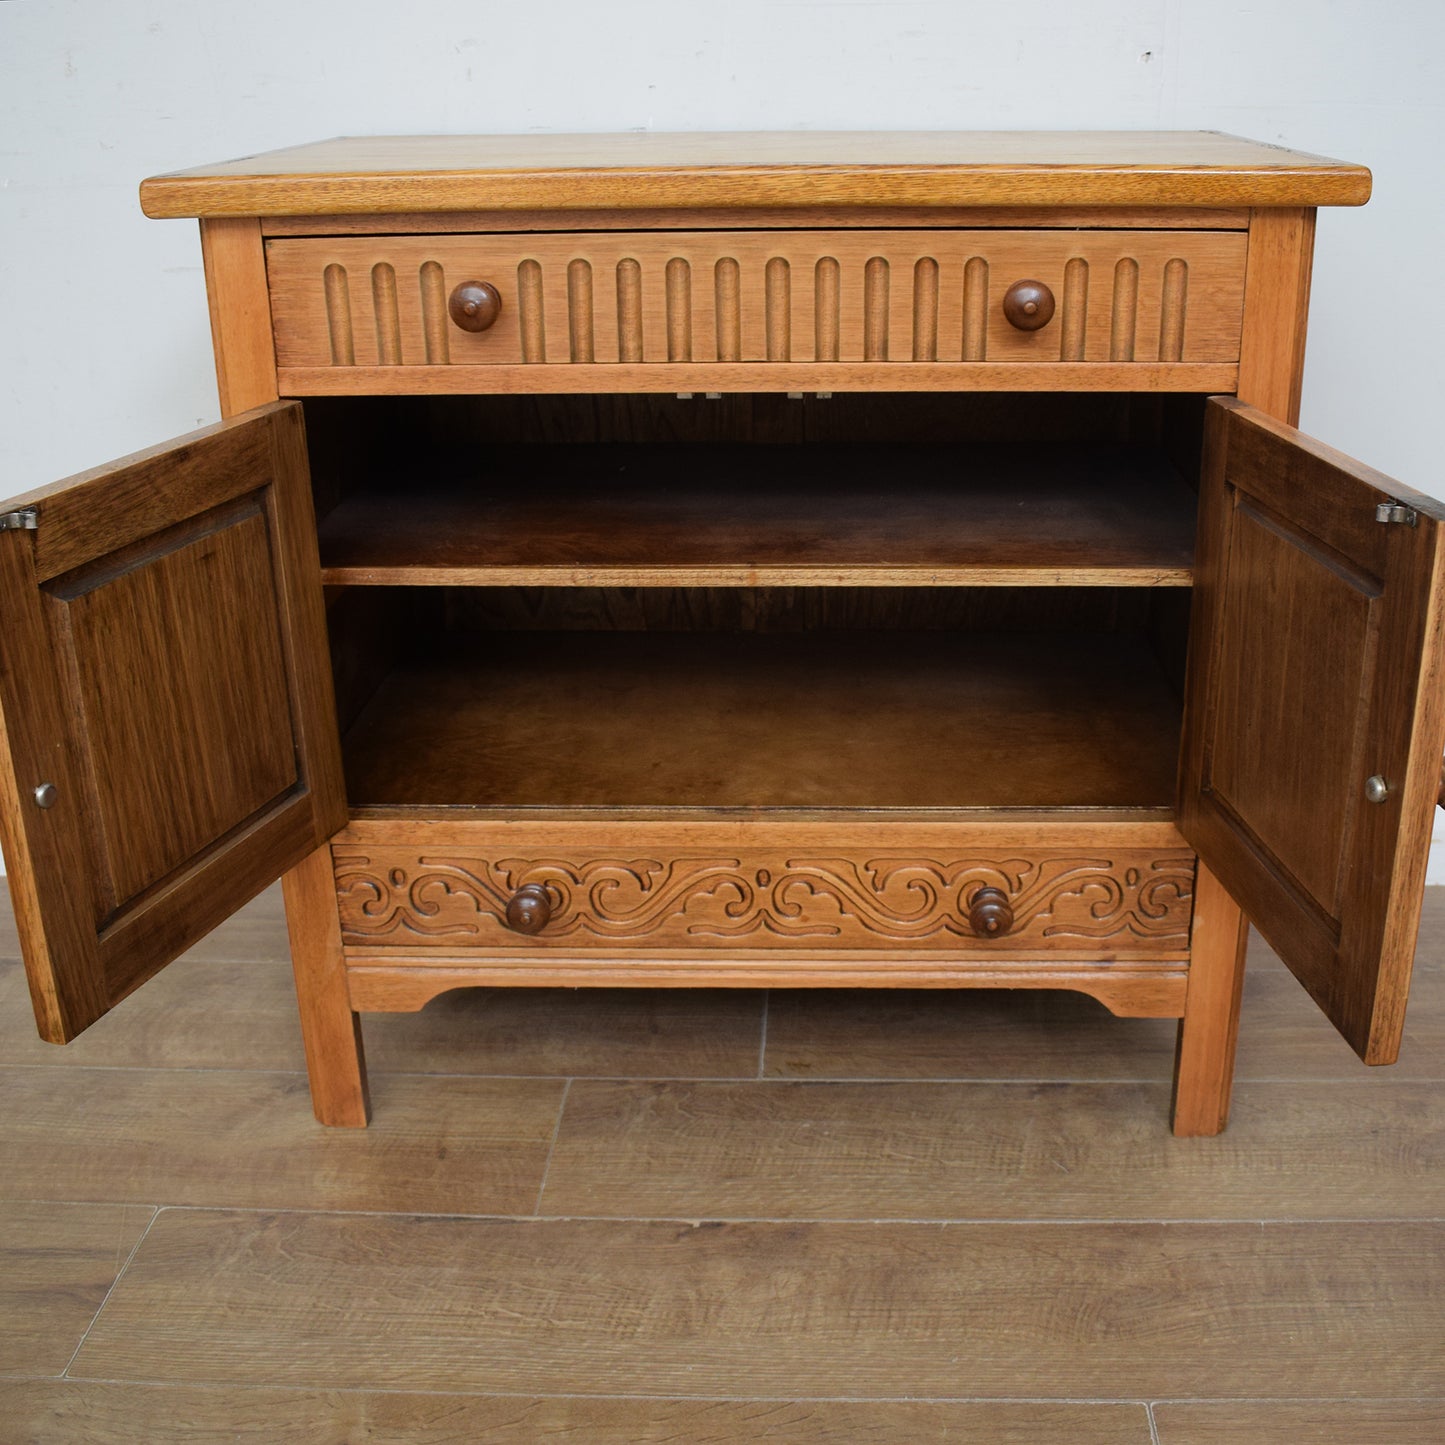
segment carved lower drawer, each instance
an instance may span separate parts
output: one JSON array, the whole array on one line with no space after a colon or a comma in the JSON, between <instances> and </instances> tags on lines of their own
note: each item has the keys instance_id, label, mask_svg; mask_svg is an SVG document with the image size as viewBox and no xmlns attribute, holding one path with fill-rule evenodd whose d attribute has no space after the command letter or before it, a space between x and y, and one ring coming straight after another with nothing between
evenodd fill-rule
<instances>
[{"instance_id":1,"label":"carved lower drawer","mask_svg":"<svg viewBox=\"0 0 1445 1445\"><path fill-rule=\"evenodd\" d=\"M467 847L349 846L343 842L333 847L343 942L360 951L442 949L449 953L517 949L587 953L614 948L644 951L867 950L983 956L1163 959L1187 954L1195 856L1186 850L1042 850L1023 856L999 849L994 856L863 850L717 850L665 855L638 849L515 852Z\"/></svg>"}]
</instances>

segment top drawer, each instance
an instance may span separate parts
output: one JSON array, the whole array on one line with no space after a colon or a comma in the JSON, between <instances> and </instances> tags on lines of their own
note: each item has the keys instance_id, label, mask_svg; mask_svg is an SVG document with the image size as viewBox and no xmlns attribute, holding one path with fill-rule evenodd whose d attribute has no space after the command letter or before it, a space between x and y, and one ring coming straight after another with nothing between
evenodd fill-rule
<instances>
[{"instance_id":1,"label":"top drawer","mask_svg":"<svg viewBox=\"0 0 1445 1445\"><path fill-rule=\"evenodd\" d=\"M1243 232L812 230L318 237L270 240L266 259L282 392L288 394L375 391L562 390L775 390L829 388L1233 389L1240 347L1246 242ZM501 307L485 330L462 329L449 306L458 286L480 282L492 289ZM1039 283L1032 310L1005 305L1019 282Z\"/></svg>"}]
</instances>

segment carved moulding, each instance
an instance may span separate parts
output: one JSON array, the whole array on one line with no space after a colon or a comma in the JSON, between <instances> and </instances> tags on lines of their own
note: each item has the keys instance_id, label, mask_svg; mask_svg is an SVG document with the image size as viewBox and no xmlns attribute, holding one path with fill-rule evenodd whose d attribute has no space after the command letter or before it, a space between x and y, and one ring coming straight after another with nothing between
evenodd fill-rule
<instances>
[{"instance_id":1,"label":"carved moulding","mask_svg":"<svg viewBox=\"0 0 1445 1445\"><path fill-rule=\"evenodd\" d=\"M624 946L632 949L705 947L733 943L739 950L831 947L998 953L1032 949L1041 953L1154 959L1187 952L1194 880L1194 855L1184 851L1121 851L1110 857L1058 852L1024 857L948 860L900 856L812 857L770 852L749 856L524 858L339 847L334 852L343 941L355 947L412 949L428 943L466 949ZM1010 897L1015 922L1003 938L979 939L968 924L968 902L980 887L999 888ZM539 934L523 937L505 926L508 899L526 884L541 884L553 902L552 918Z\"/></svg>"}]
</instances>

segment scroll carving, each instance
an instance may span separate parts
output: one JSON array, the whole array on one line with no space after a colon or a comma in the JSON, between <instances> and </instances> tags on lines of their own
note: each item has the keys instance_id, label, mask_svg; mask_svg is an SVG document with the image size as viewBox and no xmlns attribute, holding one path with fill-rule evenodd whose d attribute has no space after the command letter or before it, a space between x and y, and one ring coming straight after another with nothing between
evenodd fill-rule
<instances>
[{"instance_id":1,"label":"scroll carving","mask_svg":"<svg viewBox=\"0 0 1445 1445\"><path fill-rule=\"evenodd\" d=\"M532 858L424 855L336 849L335 860L343 935L349 945L412 948L432 942L455 947L706 947L729 942L746 949L788 947L898 947L945 950L1039 947L1040 951L1153 957L1187 950L1195 860L1190 852L1134 854L1119 858L1057 854L954 861L905 857L705 856L670 858ZM555 901L552 920L537 937L521 938L504 925L507 901L526 884L542 884ZM1009 897L1016 921L1005 940L979 940L968 923L968 902L980 887L999 888Z\"/></svg>"}]
</instances>

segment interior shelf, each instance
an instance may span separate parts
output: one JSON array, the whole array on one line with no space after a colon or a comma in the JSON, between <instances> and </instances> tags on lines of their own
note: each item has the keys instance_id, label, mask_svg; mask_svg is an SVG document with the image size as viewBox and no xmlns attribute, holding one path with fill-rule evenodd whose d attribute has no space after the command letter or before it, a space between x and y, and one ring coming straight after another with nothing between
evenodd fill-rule
<instances>
[{"instance_id":1,"label":"interior shelf","mask_svg":"<svg viewBox=\"0 0 1445 1445\"><path fill-rule=\"evenodd\" d=\"M1145 447L948 445L536 445L486 448L466 474L388 477L384 487L353 491L326 515L319 530L324 580L332 585L797 586L1106 586L1187 587L1191 584L1196 497L1162 455Z\"/></svg>"},{"instance_id":2,"label":"interior shelf","mask_svg":"<svg viewBox=\"0 0 1445 1445\"><path fill-rule=\"evenodd\" d=\"M1181 705L1145 638L1136 634L892 632L721 633L535 632L443 635L429 657L405 663L385 678L343 739L352 806L509 807L967 808L1170 807L1174 799Z\"/></svg>"}]
</instances>

